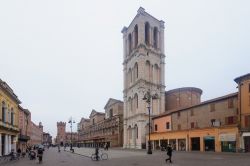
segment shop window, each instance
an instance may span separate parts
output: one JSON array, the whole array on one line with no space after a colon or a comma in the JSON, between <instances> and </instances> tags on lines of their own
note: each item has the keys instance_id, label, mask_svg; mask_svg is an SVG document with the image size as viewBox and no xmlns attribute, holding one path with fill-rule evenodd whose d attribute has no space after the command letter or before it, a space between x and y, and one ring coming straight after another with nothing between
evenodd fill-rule
<instances>
[{"instance_id":1,"label":"shop window","mask_svg":"<svg viewBox=\"0 0 250 166\"><path fill-rule=\"evenodd\" d=\"M231 99L228 99L228 108L234 108L234 105L232 97Z\"/></svg>"},{"instance_id":2,"label":"shop window","mask_svg":"<svg viewBox=\"0 0 250 166\"><path fill-rule=\"evenodd\" d=\"M166 129L170 129L170 123L168 121L166 124Z\"/></svg>"},{"instance_id":3,"label":"shop window","mask_svg":"<svg viewBox=\"0 0 250 166\"><path fill-rule=\"evenodd\" d=\"M158 127L159 126L155 125L155 131L157 131Z\"/></svg>"},{"instance_id":4,"label":"shop window","mask_svg":"<svg viewBox=\"0 0 250 166\"><path fill-rule=\"evenodd\" d=\"M212 103L210 105L210 112L216 111L215 110L215 105L216 104Z\"/></svg>"},{"instance_id":5,"label":"shop window","mask_svg":"<svg viewBox=\"0 0 250 166\"><path fill-rule=\"evenodd\" d=\"M193 122L191 122L191 129L195 128L195 123Z\"/></svg>"}]
</instances>

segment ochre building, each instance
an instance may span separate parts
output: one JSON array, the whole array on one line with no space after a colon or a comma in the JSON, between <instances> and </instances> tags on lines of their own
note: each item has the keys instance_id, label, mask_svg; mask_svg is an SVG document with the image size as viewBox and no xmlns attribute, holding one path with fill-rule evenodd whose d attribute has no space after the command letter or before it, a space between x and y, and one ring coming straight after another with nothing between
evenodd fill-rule
<instances>
[{"instance_id":1,"label":"ochre building","mask_svg":"<svg viewBox=\"0 0 250 166\"><path fill-rule=\"evenodd\" d=\"M167 144L171 144L174 150L191 151L204 151L227 152L245 151L250 152L250 136L249 132L250 102L250 74L248 74L235 79L235 80L239 85L238 87L239 91L235 93L230 94L210 100L202 102L195 99L199 99L201 94L201 90L194 88L183 88L196 91L192 93L189 91L184 91L182 87L181 89L170 90L178 93L171 97L171 106L165 106L172 109L166 109L165 112L157 116L153 117L153 131L150 135L154 149L159 149L166 146ZM181 99L184 103L180 102Z\"/></svg>"},{"instance_id":2,"label":"ochre building","mask_svg":"<svg viewBox=\"0 0 250 166\"><path fill-rule=\"evenodd\" d=\"M79 146L90 147L95 147L97 146L102 147L106 144L110 147L115 147L122 146L123 144L123 103L122 101L110 98L104 108L106 113L98 112L94 110L93 109L89 117L89 119L83 118L82 118L80 123L78 124L79 142Z\"/></svg>"},{"instance_id":3,"label":"ochre building","mask_svg":"<svg viewBox=\"0 0 250 166\"><path fill-rule=\"evenodd\" d=\"M0 114L0 156L9 154L13 148L15 152L18 138L19 128L18 129L19 121L19 113L18 106L21 102L15 94L13 90L10 88L8 84L0 79L0 109L1 107Z\"/></svg>"}]
</instances>

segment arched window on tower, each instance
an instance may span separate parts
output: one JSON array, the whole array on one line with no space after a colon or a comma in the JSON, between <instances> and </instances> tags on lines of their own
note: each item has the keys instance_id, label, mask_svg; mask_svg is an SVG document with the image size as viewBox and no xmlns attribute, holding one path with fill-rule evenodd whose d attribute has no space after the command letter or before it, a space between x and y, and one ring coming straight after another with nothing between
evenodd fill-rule
<instances>
[{"instance_id":1,"label":"arched window on tower","mask_svg":"<svg viewBox=\"0 0 250 166\"><path fill-rule=\"evenodd\" d=\"M132 49L132 37L130 33L128 36L128 45L129 49L128 47L129 51L129 55L131 53Z\"/></svg>"},{"instance_id":2,"label":"arched window on tower","mask_svg":"<svg viewBox=\"0 0 250 166\"><path fill-rule=\"evenodd\" d=\"M138 109L138 97L137 92L134 96L134 105L135 109Z\"/></svg>"},{"instance_id":3,"label":"arched window on tower","mask_svg":"<svg viewBox=\"0 0 250 166\"><path fill-rule=\"evenodd\" d=\"M150 62L148 61L146 61L146 80L149 81L150 81Z\"/></svg>"},{"instance_id":4,"label":"arched window on tower","mask_svg":"<svg viewBox=\"0 0 250 166\"><path fill-rule=\"evenodd\" d=\"M131 68L129 68L128 75L128 84L129 86L131 82L132 84L132 72Z\"/></svg>"},{"instance_id":5,"label":"arched window on tower","mask_svg":"<svg viewBox=\"0 0 250 166\"><path fill-rule=\"evenodd\" d=\"M134 30L134 48L136 48L138 44L138 27L139 26L135 25Z\"/></svg>"},{"instance_id":6,"label":"arched window on tower","mask_svg":"<svg viewBox=\"0 0 250 166\"><path fill-rule=\"evenodd\" d=\"M154 79L154 83L159 83L159 68L157 64L155 64L154 67L154 75L153 73Z\"/></svg>"},{"instance_id":7,"label":"arched window on tower","mask_svg":"<svg viewBox=\"0 0 250 166\"><path fill-rule=\"evenodd\" d=\"M150 25L147 21L145 24L145 44L149 46L150 44Z\"/></svg>"},{"instance_id":8,"label":"arched window on tower","mask_svg":"<svg viewBox=\"0 0 250 166\"><path fill-rule=\"evenodd\" d=\"M138 79L138 66L137 61L134 66L134 80Z\"/></svg>"},{"instance_id":9,"label":"arched window on tower","mask_svg":"<svg viewBox=\"0 0 250 166\"><path fill-rule=\"evenodd\" d=\"M156 50L158 47L158 28L156 27L154 27L153 34L153 45Z\"/></svg>"}]
</instances>

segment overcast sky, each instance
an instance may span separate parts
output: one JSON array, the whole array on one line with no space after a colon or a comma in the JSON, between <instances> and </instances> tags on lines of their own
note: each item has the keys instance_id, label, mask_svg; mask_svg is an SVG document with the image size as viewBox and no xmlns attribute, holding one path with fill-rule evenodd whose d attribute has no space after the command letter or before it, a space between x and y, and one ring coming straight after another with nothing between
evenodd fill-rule
<instances>
[{"instance_id":1,"label":"overcast sky","mask_svg":"<svg viewBox=\"0 0 250 166\"><path fill-rule=\"evenodd\" d=\"M29 109L32 113L32 119L35 123L42 122L44 126L44 131L49 132L54 136L56 135L56 121L67 121L72 116L78 123L81 117L88 117L92 109L99 111L104 111L104 107L109 98L123 99L123 73L122 69L123 53L122 36L121 31L124 26L128 26L137 13L138 8L142 6L146 11L160 20L165 20L166 90L188 86L198 87L203 90L202 101L237 91L234 78L250 72L249 62L250 58L250 2L246 0L187 0L125 0L121 1L115 0L92 0L88 1L78 0L44 0L40 1L34 0L22 1L0 0L0 78L8 83L22 102L22 106ZM73 128L76 129L76 123Z\"/></svg>"}]
</instances>

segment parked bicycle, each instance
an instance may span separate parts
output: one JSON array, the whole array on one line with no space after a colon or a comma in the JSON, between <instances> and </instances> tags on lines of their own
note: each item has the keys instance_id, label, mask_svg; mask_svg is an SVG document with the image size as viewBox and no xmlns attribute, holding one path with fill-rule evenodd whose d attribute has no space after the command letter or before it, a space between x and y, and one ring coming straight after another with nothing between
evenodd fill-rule
<instances>
[{"instance_id":1,"label":"parked bicycle","mask_svg":"<svg viewBox=\"0 0 250 166\"><path fill-rule=\"evenodd\" d=\"M92 154L91 157L92 161L103 160L107 160L108 158L108 154L107 153L103 153L103 152L101 149L98 154L98 157L96 154Z\"/></svg>"}]
</instances>

